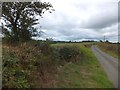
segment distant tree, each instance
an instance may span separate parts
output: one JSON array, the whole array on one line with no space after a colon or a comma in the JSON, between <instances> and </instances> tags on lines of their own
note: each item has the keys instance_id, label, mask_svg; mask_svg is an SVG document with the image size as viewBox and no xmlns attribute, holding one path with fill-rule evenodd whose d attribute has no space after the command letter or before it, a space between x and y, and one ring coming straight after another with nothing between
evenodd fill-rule
<instances>
[{"instance_id":1,"label":"distant tree","mask_svg":"<svg viewBox=\"0 0 120 90\"><path fill-rule=\"evenodd\" d=\"M68 43L71 43L73 41L69 40Z\"/></svg>"},{"instance_id":2,"label":"distant tree","mask_svg":"<svg viewBox=\"0 0 120 90\"><path fill-rule=\"evenodd\" d=\"M49 43L53 43L53 39L51 38L46 38L46 42Z\"/></svg>"},{"instance_id":3,"label":"distant tree","mask_svg":"<svg viewBox=\"0 0 120 90\"><path fill-rule=\"evenodd\" d=\"M46 41L53 41L53 39L51 38L46 38Z\"/></svg>"},{"instance_id":4,"label":"distant tree","mask_svg":"<svg viewBox=\"0 0 120 90\"><path fill-rule=\"evenodd\" d=\"M120 44L119 40L117 43Z\"/></svg>"},{"instance_id":5,"label":"distant tree","mask_svg":"<svg viewBox=\"0 0 120 90\"><path fill-rule=\"evenodd\" d=\"M99 42L103 42L101 39Z\"/></svg>"},{"instance_id":6,"label":"distant tree","mask_svg":"<svg viewBox=\"0 0 120 90\"><path fill-rule=\"evenodd\" d=\"M109 41L107 40L104 42L109 43Z\"/></svg>"},{"instance_id":7,"label":"distant tree","mask_svg":"<svg viewBox=\"0 0 120 90\"><path fill-rule=\"evenodd\" d=\"M52 5L48 2L49 3L43 2L45 3L41 2L20 2L16 1L18 2L3 2L2 5L2 18L6 24L6 25L1 28L3 28L2 31L4 36L6 36L14 41L25 41L30 40L32 36L37 36L39 34L36 29L35 27L34 29L34 25L38 24L38 19L36 17L38 16L36 15L41 16L43 15L45 11L49 10L50 14L53 9L52 10Z\"/></svg>"}]
</instances>

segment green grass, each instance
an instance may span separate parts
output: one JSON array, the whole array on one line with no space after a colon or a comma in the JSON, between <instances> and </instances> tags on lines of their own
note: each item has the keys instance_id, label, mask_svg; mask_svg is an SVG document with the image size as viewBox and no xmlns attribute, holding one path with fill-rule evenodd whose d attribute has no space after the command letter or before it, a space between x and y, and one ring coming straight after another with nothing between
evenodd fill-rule
<instances>
[{"instance_id":1,"label":"green grass","mask_svg":"<svg viewBox=\"0 0 120 90\"><path fill-rule=\"evenodd\" d=\"M111 82L109 81L107 76L101 67L99 63L94 55L90 49L91 48L86 48L81 44L75 44L73 45L77 45L79 46L81 51L83 52L85 56L82 59L75 63L69 63L64 66L59 67L58 70L59 68L59 73L57 77L58 80L57 87L62 88L113 88L113 86ZM55 46L61 46L65 44L55 44L57 45L52 45Z\"/></svg>"}]
</instances>

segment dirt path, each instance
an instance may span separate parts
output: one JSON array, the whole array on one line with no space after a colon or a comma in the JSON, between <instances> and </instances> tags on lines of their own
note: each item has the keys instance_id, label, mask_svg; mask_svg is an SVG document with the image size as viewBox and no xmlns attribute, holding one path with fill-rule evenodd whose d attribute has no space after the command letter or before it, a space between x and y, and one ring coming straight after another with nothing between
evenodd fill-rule
<instances>
[{"instance_id":1,"label":"dirt path","mask_svg":"<svg viewBox=\"0 0 120 90\"><path fill-rule=\"evenodd\" d=\"M118 59L114 58L111 56L103 52L96 46L92 46L92 50L99 61L102 67L103 67L109 78L115 87L118 88Z\"/></svg>"}]
</instances>

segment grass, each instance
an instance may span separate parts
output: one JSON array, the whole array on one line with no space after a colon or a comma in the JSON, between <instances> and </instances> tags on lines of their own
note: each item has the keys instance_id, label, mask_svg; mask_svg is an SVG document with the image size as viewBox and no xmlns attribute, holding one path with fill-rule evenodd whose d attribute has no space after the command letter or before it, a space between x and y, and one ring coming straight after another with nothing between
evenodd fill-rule
<instances>
[{"instance_id":1,"label":"grass","mask_svg":"<svg viewBox=\"0 0 120 90\"><path fill-rule=\"evenodd\" d=\"M103 70L100 66L99 62L96 59L94 55L90 49L91 43L90 45L85 43L84 44L80 43L72 43L56 44L52 44L50 45L44 42L45 43L41 42L31 41L33 42L22 43L19 45L15 46L11 46L4 44L3 45L3 71L3 87L10 88L58 88L112 88L113 86L111 82L109 81L107 76ZM71 58L70 58L69 62L59 57L64 53L65 55L67 51L60 53L61 47L65 47L63 46L70 46L68 50L73 50L72 53L73 54L73 51L80 51L80 54L73 55L70 56L76 56Z\"/></svg>"},{"instance_id":2,"label":"grass","mask_svg":"<svg viewBox=\"0 0 120 90\"><path fill-rule=\"evenodd\" d=\"M100 49L110 55L116 58L118 58L118 57L120 54L118 51L118 48L119 44L105 43L99 43L97 44Z\"/></svg>"},{"instance_id":3,"label":"grass","mask_svg":"<svg viewBox=\"0 0 120 90\"><path fill-rule=\"evenodd\" d=\"M105 52L110 55L114 57L114 58L118 58L118 54L117 54L110 50L111 51L106 50L105 48L99 47L103 52Z\"/></svg>"},{"instance_id":4,"label":"grass","mask_svg":"<svg viewBox=\"0 0 120 90\"><path fill-rule=\"evenodd\" d=\"M62 66L58 68L59 72L58 77L57 76L58 81L57 86L60 88L113 88L113 86L111 82L109 81L107 76L101 67L99 63L96 59L94 55L90 49L91 48L87 48L82 45L78 44L75 44L80 47L80 49L84 54L85 58L84 56L82 59L75 63L69 63L64 66ZM63 44L55 44L57 45L53 45L56 46L63 46Z\"/></svg>"}]
</instances>

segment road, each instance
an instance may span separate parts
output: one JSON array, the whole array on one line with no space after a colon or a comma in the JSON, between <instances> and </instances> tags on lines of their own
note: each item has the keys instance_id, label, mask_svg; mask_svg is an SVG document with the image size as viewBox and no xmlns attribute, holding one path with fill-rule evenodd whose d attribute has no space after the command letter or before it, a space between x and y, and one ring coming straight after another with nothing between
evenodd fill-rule
<instances>
[{"instance_id":1,"label":"road","mask_svg":"<svg viewBox=\"0 0 120 90\"><path fill-rule=\"evenodd\" d=\"M113 84L115 87L116 88L118 88L118 59L114 58L111 56L107 54L102 51L96 46L95 45L91 47L92 49L92 50L99 61L101 65L106 73L109 79Z\"/></svg>"}]
</instances>

